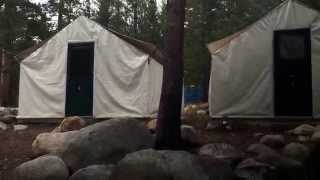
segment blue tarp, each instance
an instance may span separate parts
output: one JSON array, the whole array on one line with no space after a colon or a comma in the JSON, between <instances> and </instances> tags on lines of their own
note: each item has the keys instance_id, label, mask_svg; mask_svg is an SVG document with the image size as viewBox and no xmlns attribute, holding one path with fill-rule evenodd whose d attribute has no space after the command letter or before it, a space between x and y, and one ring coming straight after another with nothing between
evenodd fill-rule
<instances>
[{"instance_id":1,"label":"blue tarp","mask_svg":"<svg viewBox=\"0 0 320 180\"><path fill-rule=\"evenodd\" d=\"M203 87L199 85L197 86L185 86L184 89L184 102L185 104L196 103L201 101L203 96Z\"/></svg>"}]
</instances>

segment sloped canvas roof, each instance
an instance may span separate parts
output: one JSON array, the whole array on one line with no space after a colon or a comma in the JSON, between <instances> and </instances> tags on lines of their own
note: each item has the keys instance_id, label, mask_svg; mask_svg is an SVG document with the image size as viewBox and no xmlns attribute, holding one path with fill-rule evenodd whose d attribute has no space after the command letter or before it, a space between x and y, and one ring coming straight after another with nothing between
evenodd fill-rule
<instances>
[{"instance_id":1,"label":"sloped canvas roof","mask_svg":"<svg viewBox=\"0 0 320 180\"><path fill-rule=\"evenodd\" d=\"M138 48L142 51L148 54L161 64L164 64L165 59L162 52L153 44L149 42L147 42L130 37L110 29L105 28L103 28L111 32L120 38L124 40L129 43ZM45 44L48 40L45 40L31 47L24 50L17 55L16 56L17 58L22 60L29 56L32 53L38 49Z\"/></svg>"}]
</instances>

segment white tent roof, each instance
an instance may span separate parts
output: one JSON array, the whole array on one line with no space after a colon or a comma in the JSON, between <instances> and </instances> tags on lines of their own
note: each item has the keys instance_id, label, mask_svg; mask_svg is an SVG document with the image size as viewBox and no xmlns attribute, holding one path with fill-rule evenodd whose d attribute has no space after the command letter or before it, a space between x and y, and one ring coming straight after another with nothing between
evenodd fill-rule
<instances>
[{"instance_id":1,"label":"white tent roof","mask_svg":"<svg viewBox=\"0 0 320 180\"><path fill-rule=\"evenodd\" d=\"M68 43L73 42L95 42L94 60L93 116L98 118L123 117L146 117L155 115L158 109L162 84L162 67L158 62L153 59L154 56L133 45L137 40L130 42L126 41L124 37L120 37L113 32L108 31L96 23L84 17L80 17L73 22L49 40L41 47L32 53L21 62L20 69L19 110L18 118L60 118L65 116L66 73L67 65L67 51Z\"/></svg>"},{"instance_id":2,"label":"white tent roof","mask_svg":"<svg viewBox=\"0 0 320 180\"><path fill-rule=\"evenodd\" d=\"M211 54L213 54L218 53L220 49L224 48L224 46L228 45L231 41L238 38L241 34L246 32L248 30L253 26L257 24L257 22L254 23L239 31L225 37L221 39L211 42L207 44L207 47ZM277 10L287 4L290 3L294 2L296 4L300 4L300 5L308 8L306 5L296 0L286 0L278 6L269 12L263 17L260 19L262 20L267 17L274 13L276 13ZM316 11L310 8L309 8L310 10L314 11Z\"/></svg>"},{"instance_id":3,"label":"white tent roof","mask_svg":"<svg viewBox=\"0 0 320 180\"><path fill-rule=\"evenodd\" d=\"M211 74L209 98L210 108L210 114L212 117L217 116L274 116L273 85L273 32L276 30L289 29L310 28L312 35L312 67L314 116L320 115L320 77L318 72L320 72L320 14L316 11L302 4L295 1L288 0L277 7L257 22L241 31L236 33L221 40L208 44L208 48L211 52L212 58Z\"/></svg>"}]
</instances>

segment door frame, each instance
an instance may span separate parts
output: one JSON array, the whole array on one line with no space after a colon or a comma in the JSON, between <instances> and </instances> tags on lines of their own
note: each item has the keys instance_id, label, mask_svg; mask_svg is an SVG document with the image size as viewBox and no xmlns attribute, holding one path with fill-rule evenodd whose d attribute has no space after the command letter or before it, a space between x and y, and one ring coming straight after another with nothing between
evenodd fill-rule
<instances>
[{"instance_id":1,"label":"door frame","mask_svg":"<svg viewBox=\"0 0 320 180\"><path fill-rule=\"evenodd\" d=\"M64 102L65 108L64 113L64 117L67 117L66 106L67 108L67 95L68 73L68 69L69 61L68 60L70 55L69 52L69 47L70 45L83 44L93 44L93 64L92 87L92 112L90 116L80 116L83 117L94 118L94 108L95 100L94 102L95 86L95 78L96 80L95 74L95 70L96 52L96 42L97 41L89 39L91 40L84 40L86 41L78 40L68 40L67 43L66 48L66 52L65 59L66 59L65 63L66 71L65 86L64 90L65 90L64 94L65 100L65 104Z\"/></svg>"},{"instance_id":2,"label":"door frame","mask_svg":"<svg viewBox=\"0 0 320 180\"><path fill-rule=\"evenodd\" d=\"M273 33L273 41L272 45L273 51L273 62L272 60L273 66L273 103L274 117L302 117L300 118L307 117L312 117L313 119L313 92L312 87L313 89L312 74L312 51L311 36L312 38L311 30L308 26L307 28L287 29L274 30ZM310 61L310 87L311 85L309 95L311 96L310 107L311 114L306 116L304 115L300 116L294 115L279 115L277 114L276 103L276 79L277 77L275 76L276 72L276 64L275 62L279 56L280 55L275 52L275 48L279 45L276 45L276 33L279 32L286 32L290 34L295 34L301 32L308 32L306 31L310 32L310 38L306 40L309 42L306 45L307 52L308 54L306 55Z\"/></svg>"}]
</instances>

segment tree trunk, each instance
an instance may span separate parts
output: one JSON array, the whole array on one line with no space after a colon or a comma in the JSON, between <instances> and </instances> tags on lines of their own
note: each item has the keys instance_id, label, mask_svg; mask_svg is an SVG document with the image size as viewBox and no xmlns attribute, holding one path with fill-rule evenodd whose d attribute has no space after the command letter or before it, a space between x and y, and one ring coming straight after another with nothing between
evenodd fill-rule
<instances>
[{"instance_id":1,"label":"tree trunk","mask_svg":"<svg viewBox=\"0 0 320 180\"><path fill-rule=\"evenodd\" d=\"M181 134L180 130L181 120L181 115L183 79L183 58L184 36L185 5L185 0L168 0L167 4L168 12L168 24L167 35L165 41L165 54L168 59L167 63L163 64L164 72L163 83L157 125L156 148L159 149L179 149L181 144Z\"/></svg>"},{"instance_id":2,"label":"tree trunk","mask_svg":"<svg viewBox=\"0 0 320 180\"><path fill-rule=\"evenodd\" d=\"M63 12L64 4L64 0L60 0L59 2L58 9L58 28L57 26L58 30L59 32L63 27Z\"/></svg>"},{"instance_id":3,"label":"tree trunk","mask_svg":"<svg viewBox=\"0 0 320 180\"><path fill-rule=\"evenodd\" d=\"M203 72L203 76L204 74L202 81L203 88L202 97L202 102L208 102L209 94L210 81L211 71L211 57L209 53L207 53L206 59L209 63L204 67Z\"/></svg>"},{"instance_id":4,"label":"tree trunk","mask_svg":"<svg viewBox=\"0 0 320 180\"><path fill-rule=\"evenodd\" d=\"M137 3L139 2L135 1L133 3L133 14L134 12L133 17L133 21L134 33L134 37L137 38L138 32L138 5Z\"/></svg>"}]
</instances>

